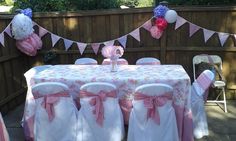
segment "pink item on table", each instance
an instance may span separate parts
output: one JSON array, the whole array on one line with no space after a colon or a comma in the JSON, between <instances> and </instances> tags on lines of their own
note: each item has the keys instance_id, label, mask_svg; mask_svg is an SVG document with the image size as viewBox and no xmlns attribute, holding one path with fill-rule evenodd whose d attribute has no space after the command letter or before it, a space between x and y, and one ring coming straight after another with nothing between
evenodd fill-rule
<instances>
[{"instance_id":1,"label":"pink item on table","mask_svg":"<svg viewBox=\"0 0 236 141\"><path fill-rule=\"evenodd\" d=\"M120 58L117 60L117 64L120 65L128 65L128 61L122 58ZM104 59L102 63L102 65L110 65L111 61L110 59Z\"/></svg>"}]
</instances>

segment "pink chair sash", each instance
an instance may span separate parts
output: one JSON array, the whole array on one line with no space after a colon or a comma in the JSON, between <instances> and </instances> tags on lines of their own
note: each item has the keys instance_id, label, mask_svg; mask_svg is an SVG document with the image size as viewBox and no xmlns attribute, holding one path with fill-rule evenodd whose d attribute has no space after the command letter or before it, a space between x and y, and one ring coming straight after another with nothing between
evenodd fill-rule
<instances>
[{"instance_id":1,"label":"pink chair sash","mask_svg":"<svg viewBox=\"0 0 236 141\"><path fill-rule=\"evenodd\" d=\"M115 90L109 92L101 91L96 94L86 91L82 90L80 92L80 98L90 97L94 97L89 101L90 105L95 107L93 111L94 116L95 114L96 122L101 126L103 125L104 117L104 110L103 101L105 101L107 97L117 98L117 94Z\"/></svg>"},{"instance_id":2,"label":"pink chair sash","mask_svg":"<svg viewBox=\"0 0 236 141\"><path fill-rule=\"evenodd\" d=\"M151 118L152 119L153 119L156 124L160 125L160 118L158 110L156 110L157 105L159 107L160 107L164 105L167 101L168 100L172 100L172 94L170 93L166 93L162 95L158 96L150 96L140 93L135 93L134 98L134 100L143 100L144 104L144 106L148 109L147 114L147 119Z\"/></svg>"},{"instance_id":3,"label":"pink chair sash","mask_svg":"<svg viewBox=\"0 0 236 141\"><path fill-rule=\"evenodd\" d=\"M34 94L34 98L36 99L41 98L43 98L43 102L41 104L42 106L46 111L48 113L49 121L52 121L54 119L55 115L54 105L60 100L60 97L70 97L68 93L66 92L61 92L59 93L52 94L46 95L41 95L38 93Z\"/></svg>"},{"instance_id":4,"label":"pink chair sash","mask_svg":"<svg viewBox=\"0 0 236 141\"><path fill-rule=\"evenodd\" d=\"M5 124L3 122L1 115L0 116L1 120L0 118L0 141L8 141L6 135L7 137L6 133L5 129L6 131Z\"/></svg>"},{"instance_id":5,"label":"pink chair sash","mask_svg":"<svg viewBox=\"0 0 236 141\"><path fill-rule=\"evenodd\" d=\"M196 81L199 85L204 91L208 89L212 82L212 80L205 74L201 74L196 80Z\"/></svg>"}]
</instances>

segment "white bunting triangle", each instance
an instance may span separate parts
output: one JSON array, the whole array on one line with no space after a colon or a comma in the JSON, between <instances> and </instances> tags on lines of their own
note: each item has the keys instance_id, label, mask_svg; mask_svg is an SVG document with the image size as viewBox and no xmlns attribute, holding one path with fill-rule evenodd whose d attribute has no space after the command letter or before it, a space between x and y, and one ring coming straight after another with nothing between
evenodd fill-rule
<instances>
[{"instance_id":1,"label":"white bunting triangle","mask_svg":"<svg viewBox=\"0 0 236 141\"><path fill-rule=\"evenodd\" d=\"M209 39L215 32L215 31L208 30L203 28L204 38L205 44Z\"/></svg>"},{"instance_id":2,"label":"white bunting triangle","mask_svg":"<svg viewBox=\"0 0 236 141\"><path fill-rule=\"evenodd\" d=\"M228 35L230 34L226 33L219 32L218 34L220 41L222 47L228 38L230 36Z\"/></svg>"},{"instance_id":3,"label":"white bunting triangle","mask_svg":"<svg viewBox=\"0 0 236 141\"><path fill-rule=\"evenodd\" d=\"M56 46L55 45L61 37L58 36L52 33L51 33L52 47Z\"/></svg>"},{"instance_id":4,"label":"white bunting triangle","mask_svg":"<svg viewBox=\"0 0 236 141\"><path fill-rule=\"evenodd\" d=\"M140 41L140 35L139 28L136 29L130 33L128 34L130 35L136 39L138 41Z\"/></svg>"},{"instance_id":5,"label":"white bunting triangle","mask_svg":"<svg viewBox=\"0 0 236 141\"><path fill-rule=\"evenodd\" d=\"M0 34L0 43L1 43L4 48L5 46L4 40L5 42L4 36L4 32L3 32L1 33Z\"/></svg>"},{"instance_id":6,"label":"white bunting triangle","mask_svg":"<svg viewBox=\"0 0 236 141\"><path fill-rule=\"evenodd\" d=\"M187 22L188 21L183 18L179 16L177 16L177 18L175 26L175 31L177 29Z\"/></svg>"},{"instance_id":7,"label":"white bunting triangle","mask_svg":"<svg viewBox=\"0 0 236 141\"><path fill-rule=\"evenodd\" d=\"M73 41L67 39L63 39L64 41L64 43L66 51L70 48L73 43Z\"/></svg>"},{"instance_id":8,"label":"white bunting triangle","mask_svg":"<svg viewBox=\"0 0 236 141\"><path fill-rule=\"evenodd\" d=\"M77 45L81 55L82 55L87 45L88 44L77 42Z\"/></svg>"}]
</instances>

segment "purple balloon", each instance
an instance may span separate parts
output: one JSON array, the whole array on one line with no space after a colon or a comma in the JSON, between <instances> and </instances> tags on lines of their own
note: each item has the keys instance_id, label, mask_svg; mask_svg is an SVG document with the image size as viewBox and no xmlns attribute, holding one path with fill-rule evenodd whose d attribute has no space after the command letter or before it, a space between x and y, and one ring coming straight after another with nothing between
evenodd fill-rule
<instances>
[{"instance_id":1,"label":"purple balloon","mask_svg":"<svg viewBox=\"0 0 236 141\"><path fill-rule=\"evenodd\" d=\"M22 10L19 12L21 13L31 18L32 18L32 10L29 8Z\"/></svg>"},{"instance_id":2,"label":"purple balloon","mask_svg":"<svg viewBox=\"0 0 236 141\"><path fill-rule=\"evenodd\" d=\"M166 15L165 14L169 9L169 8L163 5L159 5L154 9L153 13L154 11L154 17L162 18Z\"/></svg>"}]
</instances>

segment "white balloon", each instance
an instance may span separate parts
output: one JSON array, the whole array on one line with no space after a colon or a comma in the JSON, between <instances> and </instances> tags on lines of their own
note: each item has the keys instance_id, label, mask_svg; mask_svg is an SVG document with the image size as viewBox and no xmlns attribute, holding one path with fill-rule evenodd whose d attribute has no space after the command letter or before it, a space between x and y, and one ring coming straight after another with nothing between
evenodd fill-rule
<instances>
[{"instance_id":1,"label":"white balloon","mask_svg":"<svg viewBox=\"0 0 236 141\"><path fill-rule=\"evenodd\" d=\"M177 18L177 12L174 10L168 10L166 13L164 19L165 17L165 19L168 23L172 23L176 22Z\"/></svg>"}]
</instances>

